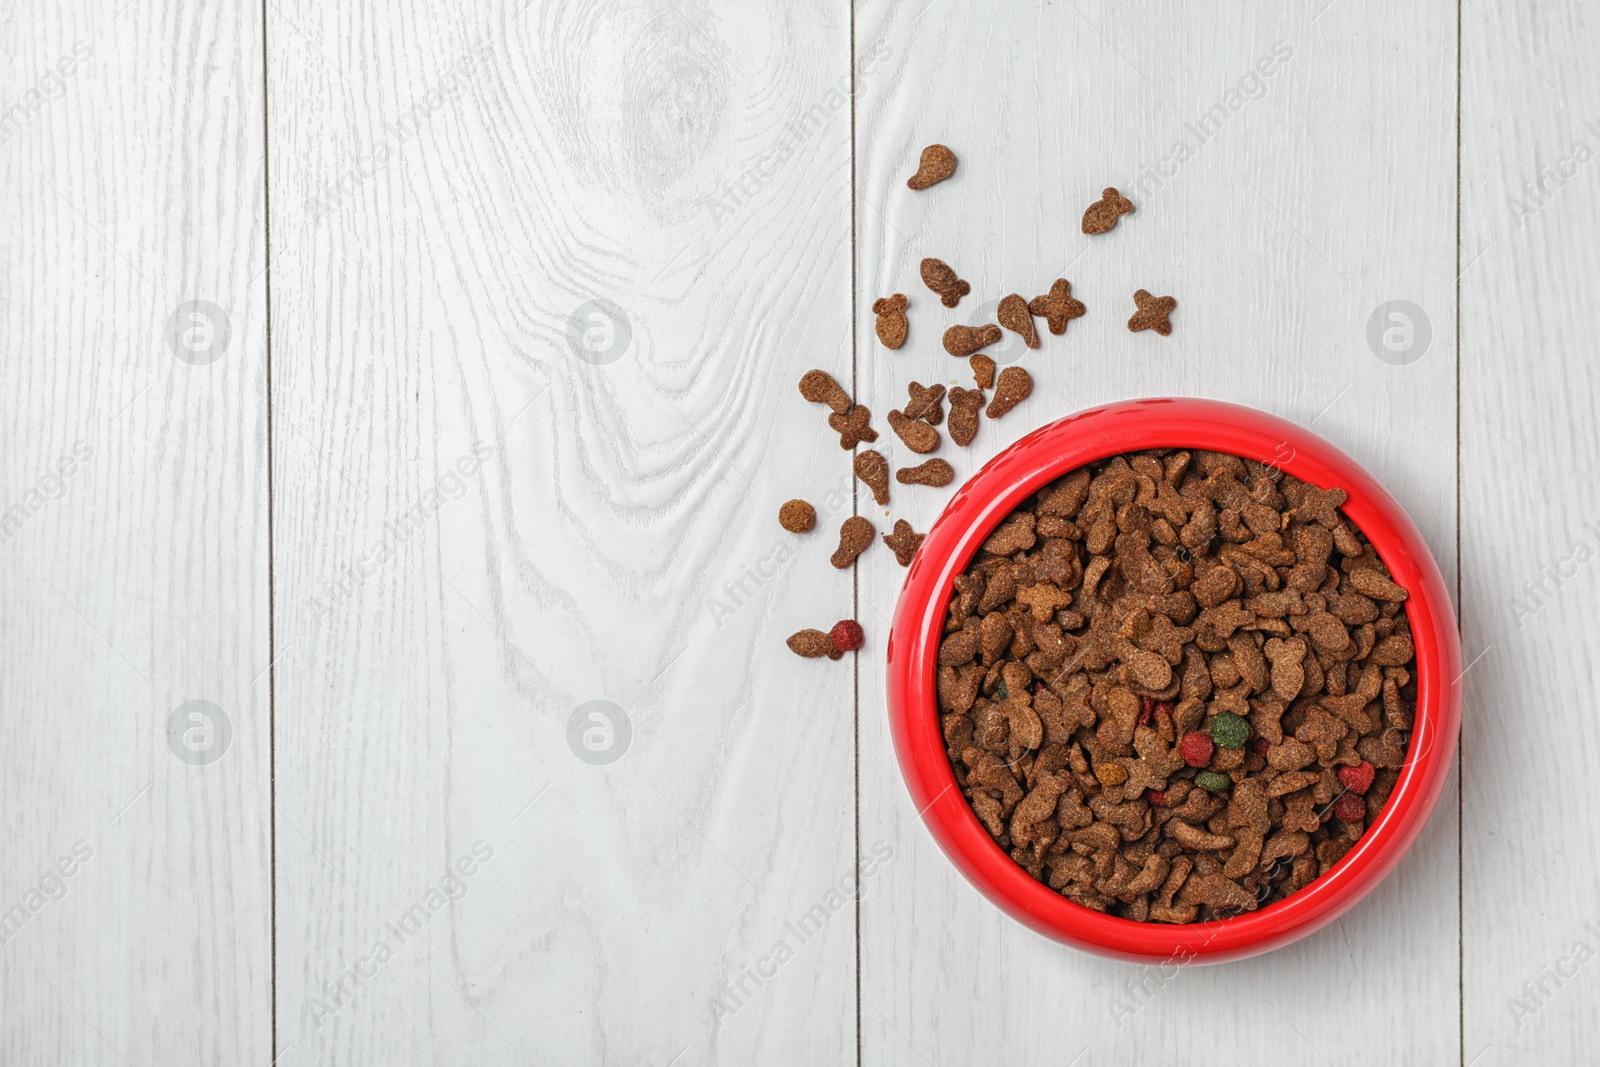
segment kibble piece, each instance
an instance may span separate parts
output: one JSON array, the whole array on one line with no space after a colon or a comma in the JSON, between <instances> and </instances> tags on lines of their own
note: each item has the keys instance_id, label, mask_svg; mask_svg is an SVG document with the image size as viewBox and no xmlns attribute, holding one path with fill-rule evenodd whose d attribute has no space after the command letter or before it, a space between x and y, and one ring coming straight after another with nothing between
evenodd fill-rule
<instances>
[{"instance_id":1,"label":"kibble piece","mask_svg":"<svg viewBox=\"0 0 1600 1067\"><path fill-rule=\"evenodd\" d=\"M996 363L991 357L980 354L970 356L969 365L973 373L976 386L980 390L987 390L994 387L996 372Z\"/></svg>"},{"instance_id":2,"label":"kibble piece","mask_svg":"<svg viewBox=\"0 0 1600 1067\"><path fill-rule=\"evenodd\" d=\"M949 148L941 144L932 144L922 150L918 170L906 183L911 190L923 190L951 176L956 168L957 158Z\"/></svg>"},{"instance_id":3,"label":"kibble piece","mask_svg":"<svg viewBox=\"0 0 1600 1067\"><path fill-rule=\"evenodd\" d=\"M1010 294L1000 301L997 310L997 317L1000 325L1020 335L1029 349L1036 349L1041 345L1028 303L1019 294Z\"/></svg>"},{"instance_id":4,"label":"kibble piece","mask_svg":"<svg viewBox=\"0 0 1600 1067\"><path fill-rule=\"evenodd\" d=\"M956 444L964 447L970 444L975 437L978 427L979 415L983 407L984 397L982 390L968 390L958 386L951 389L948 395L950 406L948 427L951 438Z\"/></svg>"},{"instance_id":5,"label":"kibble piece","mask_svg":"<svg viewBox=\"0 0 1600 1067\"><path fill-rule=\"evenodd\" d=\"M1146 290L1140 289L1133 295L1138 309L1130 319L1128 325L1129 331L1138 332L1149 329L1167 337L1171 332L1169 317L1176 305L1176 300L1172 296L1155 297Z\"/></svg>"},{"instance_id":6,"label":"kibble piece","mask_svg":"<svg viewBox=\"0 0 1600 1067\"><path fill-rule=\"evenodd\" d=\"M909 566L925 535L915 533L909 523L904 520L897 520L891 533L883 536L883 541L894 553L899 564L903 567Z\"/></svg>"},{"instance_id":7,"label":"kibble piece","mask_svg":"<svg viewBox=\"0 0 1600 1067\"><path fill-rule=\"evenodd\" d=\"M997 343L1002 339L1001 329L998 325L986 324L976 328L959 324L948 328L943 335L943 346L950 355L958 357L966 357L986 346Z\"/></svg>"},{"instance_id":8,"label":"kibble piece","mask_svg":"<svg viewBox=\"0 0 1600 1067\"><path fill-rule=\"evenodd\" d=\"M908 418L899 410L891 410L888 415L890 427L912 452L923 454L931 452L938 448L940 441L939 432L927 423L917 420Z\"/></svg>"},{"instance_id":9,"label":"kibble piece","mask_svg":"<svg viewBox=\"0 0 1600 1067\"><path fill-rule=\"evenodd\" d=\"M1082 232L1087 235L1092 235L1107 232L1115 226L1120 216L1133 211L1133 204L1114 187L1108 187L1103 190L1102 198L1086 209L1082 219Z\"/></svg>"},{"instance_id":10,"label":"kibble piece","mask_svg":"<svg viewBox=\"0 0 1600 1067\"><path fill-rule=\"evenodd\" d=\"M843 654L834 644L827 633L813 629L805 629L797 632L789 637L786 642L790 650L803 657L814 658L824 656L837 661Z\"/></svg>"},{"instance_id":11,"label":"kibble piece","mask_svg":"<svg viewBox=\"0 0 1600 1067\"><path fill-rule=\"evenodd\" d=\"M842 449L851 450L861 442L874 443L879 435L870 426L871 411L864 405L855 405L843 413L830 414L828 418L829 425L840 434L840 445Z\"/></svg>"},{"instance_id":12,"label":"kibble piece","mask_svg":"<svg viewBox=\"0 0 1600 1067\"><path fill-rule=\"evenodd\" d=\"M880 506L886 506L889 501L889 464L882 454L874 450L864 450L856 455L853 464L854 474L872 490L875 502Z\"/></svg>"},{"instance_id":13,"label":"kibble piece","mask_svg":"<svg viewBox=\"0 0 1600 1067\"><path fill-rule=\"evenodd\" d=\"M862 647L864 643L864 632L859 623L853 620L841 620L829 631L828 636L834 646L842 652L855 651Z\"/></svg>"},{"instance_id":14,"label":"kibble piece","mask_svg":"<svg viewBox=\"0 0 1600 1067\"><path fill-rule=\"evenodd\" d=\"M792 499L783 504L780 509L779 518L780 525L787 531L794 533L807 533L815 526L816 514L814 507L809 503L800 499Z\"/></svg>"},{"instance_id":15,"label":"kibble piece","mask_svg":"<svg viewBox=\"0 0 1600 1067\"><path fill-rule=\"evenodd\" d=\"M1029 304L1031 314L1045 318L1051 334L1060 335L1064 333L1070 320L1083 316L1087 312L1084 303L1072 297L1070 283L1064 279L1056 279L1048 293L1034 298Z\"/></svg>"},{"instance_id":16,"label":"kibble piece","mask_svg":"<svg viewBox=\"0 0 1600 1067\"><path fill-rule=\"evenodd\" d=\"M942 404L945 393L945 386L939 383L926 388L917 382L913 381L908 384L909 400L902 411L908 418L921 420L936 426L942 422L944 415Z\"/></svg>"},{"instance_id":17,"label":"kibble piece","mask_svg":"<svg viewBox=\"0 0 1600 1067\"><path fill-rule=\"evenodd\" d=\"M847 569L854 563L855 559L871 545L876 532L871 522L861 516L853 516L847 519L841 524L839 546L829 560L836 569Z\"/></svg>"},{"instance_id":18,"label":"kibble piece","mask_svg":"<svg viewBox=\"0 0 1600 1067\"><path fill-rule=\"evenodd\" d=\"M815 368L805 373L800 380L799 388L802 395L809 402L826 404L837 414L844 414L852 408L852 401L849 395L829 373Z\"/></svg>"},{"instance_id":19,"label":"kibble piece","mask_svg":"<svg viewBox=\"0 0 1600 1067\"><path fill-rule=\"evenodd\" d=\"M939 488L950 484L954 477L954 470L948 462L939 458L934 458L914 467L907 468L903 467L896 471L896 480L903 484L917 484Z\"/></svg>"},{"instance_id":20,"label":"kibble piece","mask_svg":"<svg viewBox=\"0 0 1600 1067\"><path fill-rule=\"evenodd\" d=\"M887 298L881 298L874 302L872 309L876 317L876 332L882 344L887 348L892 350L900 348L905 342L908 331L908 320L906 314L908 300L905 295L897 293Z\"/></svg>"},{"instance_id":21,"label":"kibble piece","mask_svg":"<svg viewBox=\"0 0 1600 1067\"><path fill-rule=\"evenodd\" d=\"M929 289L940 295L942 304L948 308L956 307L962 297L970 293L971 287L969 283L959 278L954 270L944 262L935 258L926 258L921 261L920 270L921 278Z\"/></svg>"},{"instance_id":22,"label":"kibble piece","mask_svg":"<svg viewBox=\"0 0 1600 1067\"><path fill-rule=\"evenodd\" d=\"M1030 374L1024 369L1017 366L1008 366L1000 372L994 397L990 402L986 411L987 418L995 419L1001 417L1030 395L1033 383Z\"/></svg>"}]
</instances>

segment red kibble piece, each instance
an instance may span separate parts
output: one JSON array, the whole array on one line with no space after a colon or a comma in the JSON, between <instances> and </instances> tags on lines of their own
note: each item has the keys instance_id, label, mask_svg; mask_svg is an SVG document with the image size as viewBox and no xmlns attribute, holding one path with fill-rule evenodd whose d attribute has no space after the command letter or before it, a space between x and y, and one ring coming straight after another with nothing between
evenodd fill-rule
<instances>
[{"instance_id":1,"label":"red kibble piece","mask_svg":"<svg viewBox=\"0 0 1600 1067\"><path fill-rule=\"evenodd\" d=\"M1271 743L1265 737L1257 737L1248 744L1252 751L1258 754L1265 755L1271 747Z\"/></svg>"},{"instance_id":2,"label":"red kibble piece","mask_svg":"<svg viewBox=\"0 0 1600 1067\"><path fill-rule=\"evenodd\" d=\"M1150 725L1154 711L1155 703L1152 697L1146 696L1141 696L1141 712L1138 721L1139 725L1147 726Z\"/></svg>"},{"instance_id":3,"label":"red kibble piece","mask_svg":"<svg viewBox=\"0 0 1600 1067\"><path fill-rule=\"evenodd\" d=\"M1145 795L1145 800L1153 806L1161 808L1167 807L1165 792L1152 789L1147 789Z\"/></svg>"},{"instance_id":4,"label":"red kibble piece","mask_svg":"<svg viewBox=\"0 0 1600 1067\"><path fill-rule=\"evenodd\" d=\"M1179 752L1186 764L1191 767L1204 767L1212 758L1215 748L1214 741L1203 731L1192 731L1180 741Z\"/></svg>"},{"instance_id":5,"label":"red kibble piece","mask_svg":"<svg viewBox=\"0 0 1600 1067\"><path fill-rule=\"evenodd\" d=\"M1155 701L1153 708L1153 712L1155 716L1159 716L1164 713L1169 717L1173 714L1174 707L1172 703L1168 701Z\"/></svg>"},{"instance_id":6,"label":"red kibble piece","mask_svg":"<svg viewBox=\"0 0 1600 1067\"><path fill-rule=\"evenodd\" d=\"M864 643L864 633L861 626L853 620L842 620L833 627L828 635L838 649L842 651L853 651L861 648Z\"/></svg>"},{"instance_id":7,"label":"red kibble piece","mask_svg":"<svg viewBox=\"0 0 1600 1067\"><path fill-rule=\"evenodd\" d=\"M1374 766L1369 762L1364 761L1356 766L1342 766L1337 770L1337 775L1343 786L1353 794L1364 795L1373 783L1375 772Z\"/></svg>"},{"instance_id":8,"label":"red kibble piece","mask_svg":"<svg viewBox=\"0 0 1600 1067\"><path fill-rule=\"evenodd\" d=\"M1335 815L1345 822L1354 824L1363 822L1366 814L1366 806L1362 797L1354 793L1345 793L1340 797L1335 806Z\"/></svg>"}]
</instances>

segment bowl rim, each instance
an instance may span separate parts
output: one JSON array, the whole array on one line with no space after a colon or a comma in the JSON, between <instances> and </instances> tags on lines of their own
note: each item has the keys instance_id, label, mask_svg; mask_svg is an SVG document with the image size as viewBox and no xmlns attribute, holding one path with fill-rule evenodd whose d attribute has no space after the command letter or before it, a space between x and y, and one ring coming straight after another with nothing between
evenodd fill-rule
<instances>
[{"instance_id":1,"label":"bowl rim","mask_svg":"<svg viewBox=\"0 0 1600 1067\"><path fill-rule=\"evenodd\" d=\"M1462 657L1453 604L1439 568L1415 523L1380 483L1353 459L1305 427L1249 407L1208 399L1151 397L1106 404L1063 417L1032 432L996 455L959 489L926 535L905 577L887 644L886 696L897 762L918 814L949 859L984 896L1018 921L1044 936L1105 956L1140 962L1222 962L1272 950L1310 934L1352 907L1387 875L1418 837L1442 790L1454 759L1463 691ZM1341 510L1362 532L1409 595L1405 608L1413 634L1417 696L1411 744L1388 803L1353 848L1327 873L1286 899L1234 918L1180 926L1111 917L1076 904L1029 876L989 836L956 786L938 722L935 680L937 651L953 582L995 526L1038 489L1074 469L1115 455L1150 448L1207 449L1267 463L1314 485L1344 487L1349 497Z\"/></svg>"}]
</instances>

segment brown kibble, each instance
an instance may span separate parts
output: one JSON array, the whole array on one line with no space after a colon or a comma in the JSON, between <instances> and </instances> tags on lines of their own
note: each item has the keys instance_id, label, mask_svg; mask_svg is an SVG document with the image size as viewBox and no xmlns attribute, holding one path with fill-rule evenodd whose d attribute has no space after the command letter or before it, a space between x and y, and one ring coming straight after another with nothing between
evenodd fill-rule
<instances>
[{"instance_id":1,"label":"brown kibble","mask_svg":"<svg viewBox=\"0 0 1600 1067\"><path fill-rule=\"evenodd\" d=\"M943 420L944 416L942 405L946 387L940 383L926 388L917 382L913 381L908 384L909 400L903 411L907 418L919 419L937 427Z\"/></svg>"},{"instance_id":2,"label":"brown kibble","mask_svg":"<svg viewBox=\"0 0 1600 1067\"><path fill-rule=\"evenodd\" d=\"M985 413L991 419L997 419L1005 414L1030 395L1033 385L1031 377L1025 369L1017 366L1008 366L1000 372L995 394Z\"/></svg>"},{"instance_id":3,"label":"brown kibble","mask_svg":"<svg viewBox=\"0 0 1600 1067\"><path fill-rule=\"evenodd\" d=\"M852 401L849 395L830 374L819 369L814 369L805 373L800 380L799 387L802 396L809 402L826 404L837 414L844 414L852 408Z\"/></svg>"},{"instance_id":4,"label":"brown kibble","mask_svg":"<svg viewBox=\"0 0 1600 1067\"><path fill-rule=\"evenodd\" d=\"M994 360L989 356L978 354L970 357L969 365L973 373L976 385L979 390L987 390L993 388L996 374L996 365Z\"/></svg>"},{"instance_id":5,"label":"brown kibble","mask_svg":"<svg viewBox=\"0 0 1600 1067\"><path fill-rule=\"evenodd\" d=\"M1112 762L1106 762L1094 767L1094 774L1096 778L1103 786L1112 787L1120 785L1128 778L1128 772L1122 765Z\"/></svg>"},{"instance_id":6,"label":"brown kibble","mask_svg":"<svg viewBox=\"0 0 1600 1067\"><path fill-rule=\"evenodd\" d=\"M855 405L846 412L830 414L828 418L829 425L840 434L840 447L848 451L861 442L874 443L879 435L870 426L870 410L864 405Z\"/></svg>"},{"instance_id":7,"label":"brown kibble","mask_svg":"<svg viewBox=\"0 0 1600 1067\"><path fill-rule=\"evenodd\" d=\"M908 329L908 320L905 313L909 302L905 295L897 293L890 297L878 299L872 306L873 313L877 316L876 325L876 332L882 344L887 348L892 350L900 348L906 340Z\"/></svg>"},{"instance_id":8,"label":"brown kibble","mask_svg":"<svg viewBox=\"0 0 1600 1067\"><path fill-rule=\"evenodd\" d=\"M1359 567L1352 570L1348 576L1349 584L1354 591L1364 596L1383 601L1404 602L1408 596L1407 591L1378 570L1370 567Z\"/></svg>"},{"instance_id":9,"label":"brown kibble","mask_svg":"<svg viewBox=\"0 0 1600 1067\"><path fill-rule=\"evenodd\" d=\"M940 295L942 304L948 308L956 307L962 297L970 293L971 287L969 283L959 278L954 270L942 261L934 258L924 258L920 266L920 275L926 286L934 292Z\"/></svg>"},{"instance_id":10,"label":"brown kibble","mask_svg":"<svg viewBox=\"0 0 1600 1067\"><path fill-rule=\"evenodd\" d=\"M899 469L894 477L902 484L916 484L939 488L950 484L954 477L954 471L950 464L943 459L933 458L915 467Z\"/></svg>"},{"instance_id":11,"label":"brown kibble","mask_svg":"<svg viewBox=\"0 0 1600 1067\"><path fill-rule=\"evenodd\" d=\"M1169 296L1157 298L1146 290L1140 289L1133 295L1138 309L1130 319L1128 325L1129 331L1138 332L1149 329L1163 336L1171 335L1171 326L1168 318L1176 305L1176 300Z\"/></svg>"},{"instance_id":12,"label":"brown kibble","mask_svg":"<svg viewBox=\"0 0 1600 1067\"><path fill-rule=\"evenodd\" d=\"M906 520L896 520L892 533L883 535L882 541L894 552L897 562L903 567L909 566L925 535L916 533Z\"/></svg>"},{"instance_id":13,"label":"brown kibble","mask_svg":"<svg viewBox=\"0 0 1600 1067\"><path fill-rule=\"evenodd\" d=\"M956 167L957 159L954 153L947 147L941 144L933 144L924 148L921 153L918 171L908 180L907 185L912 190L923 190L951 176Z\"/></svg>"},{"instance_id":14,"label":"brown kibble","mask_svg":"<svg viewBox=\"0 0 1600 1067\"><path fill-rule=\"evenodd\" d=\"M1120 216L1132 212L1134 208L1132 202L1122 196L1115 187L1108 187L1103 190L1102 198L1086 209L1082 219L1082 232L1087 235L1092 235L1107 232L1115 226Z\"/></svg>"},{"instance_id":15,"label":"brown kibble","mask_svg":"<svg viewBox=\"0 0 1600 1067\"><path fill-rule=\"evenodd\" d=\"M779 520L781 527L792 533L807 533L814 527L816 516L815 508L806 501L799 499L791 499L780 507Z\"/></svg>"},{"instance_id":16,"label":"brown kibble","mask_svg":"<svg viewBox=\"0 0 1600 1067\"><path fill-rule=\"evenodd\" d=\"M803 657L814 658L825 656L833 660L839 660L843 654L835 645L827 633L813 629L805 629L797 632L789 637L786 642L790 650Z\"/></svg>"},{"instance_id":17,"label":"brown kibble","mask_svg":"<svg viewBox=\"0 0 1600 1067\"><path fill-rule=\"evenodd\" d=\"M1051 334L1060 335L1064 333L1070 320L1083 316L1086 312L1085 304L1071 296L1071 284L1064 279L1056 279L1048 293L1034 298L1028 306L1032 315L1046 318Z\"/></svg>"},{"instance_id":18,"label":"brown kibble","mask_svg":"<svg viewBox=\"0 0 1600 1067\"><path fill-rule=\"evenodd\" d=\"M871 545L876 532L871 522L861 516L853 516L844 520L840 530L839 546L829 560L836 569L847 569L854 563L855 559Z\"/></svg>"},{"instance_id":19,"label":"brown kibble","mask_svg":"<svg viewBox=\"0 0 1600 1067\"><path fill-rule=\"evenodd\" d=\"M1000 301L997 310L997 317L1000 325L1020 335L1029 349L1038 349L1040 343L1028 302L1017 294L1010 294Z\"/></svg>"},{"instance_id":20,"label":"brown kibble","mask_svg":"<svg viewBox=\"0 0 1600 1067\"><path fill-rule=\"evenodd\" d=\"M966 357L984 347L999 342L1002 338L1000 326L987 324L976 328L959 324L948 328L943 335L943 346L950 355L958 357Z\"/></svg>"},{"instance_id":21,"label":"brown kibble","mask_svg":"<svg viewBox=\"0 0 1600 1067\"><path fill-rule=\"evenodd\" d=\"M949 392L948 397L950 404L948 427L951 438L956 444L964 447L970 444L975 437L978 427L979 415L984 403L984 396L982 390L967 390L961 387L954 387Z\"/></svg>"},{"instance_id":22,"label":"brown kibble","mask_svg":"<svg viewBox=\"0 0 1600 1067\"><path fill-rule=\"evenodd\" d=\"M922 421L908 418L899 410L891 410L887 416L891 428L910 450L919 454L929 453L937 449L940 442L940 435L936 429Z\"/></svg>"},{"instance_id":23,"label":"brown kibble","mask_svg":"<svg viewBox=\"0 0 1600 1067\"><path fill-rule=\"evenodd\" d=\"M854 473L863 482L871 488L876 503L880 506L886 506L889 501L889 464L882 454L874 450L866 450L856 455L853 464Z\"/></svg>"}]
</instances>

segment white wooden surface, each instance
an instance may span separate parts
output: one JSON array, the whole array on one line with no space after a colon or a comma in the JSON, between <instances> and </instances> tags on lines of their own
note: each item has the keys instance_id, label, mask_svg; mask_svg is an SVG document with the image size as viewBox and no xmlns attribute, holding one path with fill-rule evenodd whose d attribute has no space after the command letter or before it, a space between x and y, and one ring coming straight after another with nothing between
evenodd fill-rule
<instances>
[{"instance_id":1,"label":"white wooden surface","mask_svg":"<svg viewBox=\"0 0 1600 1067\"><path fill-rule=\"evenodd\" d=\"M1249 5L1221 20L1190 5L867 0L857 5L545 2L131 6L25 0L0 10L0 170L6 238L0 260L1 505L23 507L1 545L4 854L0 906L26 915L0 943L0 1061L152 1064L827 1063L1420 1062L1581 1063L1594 1043L1596 912L1596 820L1580 802L1597 749L1590 663L1600 532L1592 359L1600 108L1583 5L1341 0ZM950 492L894 485L889 515L856 490L834 433L793 388L803 369L829 368L871 408L892 461L905 459L883 420L910 380L966 382L938 334L1007 291L1032 295L1065 274L1090 313L1025 357L1035 396L949 458L963 477L1034 425L1102 400L1159 392L1236 399L1311 425L1376 471L1417 518L1448 575L1459 573L1469 690L1460 775L1411 856L1371 899L1330 929L1262 959L1188 972L1136 1000L1139 970L1058 948L1004 919L957 876L915 819L883 724L881 642L903 573L878 545L851 575L826 565L838 522L851 511L926 528ZM1420 306L1433 335L1420 359L1390 366L1368 348L1368 317L1397 298ZM173 709L200 698L224 709L232 739L216 762L183 762L167 741ZM798 661L782 638L857 613L870 638L856 663ZM217 305L230 339L215 363L173 350L167 321L193 299ZM911 297L911 340L890 354L873 337L870 302L896 290ZM1171 338L1126 333L1133 289L1178 297ZM1082 207L1114 183L1139 209L1094 242L1077 232ZM925 254L948 259L976 290L953 314L915 276ZM921 145L955 147L958 175L922 195L904 189ZM611 701L611 749L595 755L568 722L592 700ZM773 517L791 495L818 503L824 530L796 540ZM59 882L40 880L81 839L93 854Z\"/></svg>"}]
</instances>

